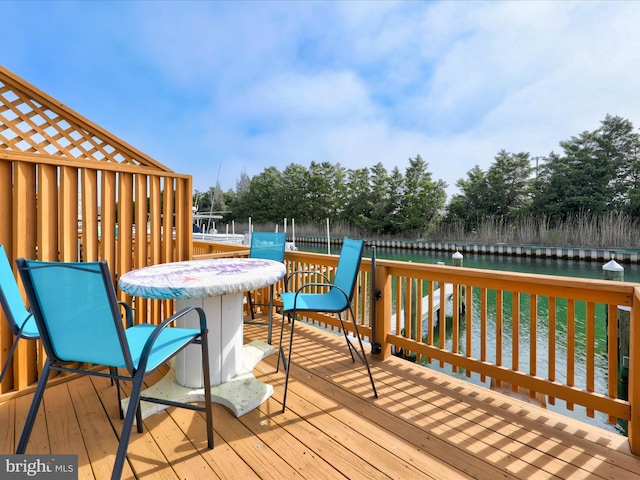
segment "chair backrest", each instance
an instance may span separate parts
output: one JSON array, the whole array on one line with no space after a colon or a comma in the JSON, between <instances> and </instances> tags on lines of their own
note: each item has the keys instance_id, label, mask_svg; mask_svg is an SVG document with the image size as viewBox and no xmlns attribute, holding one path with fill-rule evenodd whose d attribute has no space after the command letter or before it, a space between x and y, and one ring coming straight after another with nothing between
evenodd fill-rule
<instances>
[{"instance_id":1,"label":"chair backrest","mask_svg":"<svg viewBox=\"0 0 640 480\"><path fill-rule=\"evenodd\" d=\"M133 368L114 288L106 262L47 262L19 259L16 262L48 357L53 363L82 362L126 368L132 372Z\"/></svg>"},{"instance_id":2,"label":"chair backrest","mask_svg":"<svg viewBox=\"0 0 640 480\"><path fill-rule=\"evenodd\" d=\"M351 239L347 237L344 237L343 243L333 283L345 292L346 292L350 303L352 301L354 294L356 282L364 249L364 241Z\"/></svg>"},{"instance_id":3,"label":"chair backrest","mask_svg":"<svg viewBox=\"0 0 640 480\"><path fill-rule=\"evenodd\" d=\"M26 308L21 294L6 253L4 246L0 244L0 304L8 320L9 325L14 335L18 335L21 327L31 315ZM36 332L23 332L29 335L38 333Z\"/></svg>"},{"instance_id":4,"label":"chair backrest","mask_svg":"<svg viewBox=\"0 0 640 480\"><path fill-rule=\"evenodd\" d=\"M267 259L282 262L284 261L286 240L286 232L252 232L251 237L251 244L249 256L251 258Z\"/></svg>"}]
</instances>

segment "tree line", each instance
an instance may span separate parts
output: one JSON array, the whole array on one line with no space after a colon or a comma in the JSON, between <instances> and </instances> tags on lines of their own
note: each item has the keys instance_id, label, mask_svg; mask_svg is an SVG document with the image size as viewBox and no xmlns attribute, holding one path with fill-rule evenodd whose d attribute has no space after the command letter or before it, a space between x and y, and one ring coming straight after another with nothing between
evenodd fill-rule
<instances>
[{"instance_id":1,"label":"tree line","mask_svg":"<svg viewBox=\"0 0 640 480\"><path fill-rule=\"evenodd\" d=\"M504 224L516 224L523 219L535 218L552 228L579 218L597 218L612 214L634 218L640 214L640 160L638 156L640 137L629 120L608 114L596 130L583 132L559 143L560 150L545 157L532 157L529 152L514 153L500 150L485 171L477 164L455 183L460 191L447 202L444 181L434 179L426 163L419 154L410 160L403 172L396 166L389 172L381 162L369 168L350 169L328 162L313 162L307 167L293 163L281 171L271 166L252 178L243 173L234 190L223 192L217 186L204 193L196 192L196 202L201 211L222 211L224 222L251 218L255 223L280 222L284 218L294 218L297 224L322 222L326 218L351 225L367 235L395 235L407 238L428 238L430 232L440 231L447 226L455 225L457 232L474 232L481 224L498 219Z\"/></svg>"}]
</instances>

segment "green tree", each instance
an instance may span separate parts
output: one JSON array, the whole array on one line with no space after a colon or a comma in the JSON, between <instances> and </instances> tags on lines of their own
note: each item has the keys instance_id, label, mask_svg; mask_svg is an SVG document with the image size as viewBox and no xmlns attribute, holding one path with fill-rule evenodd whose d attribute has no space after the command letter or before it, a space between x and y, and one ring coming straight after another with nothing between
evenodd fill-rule
<instances>
[{"instance_id":1,"label":"green tree","mask_svg":"<svg viewBox=\"0 0 640 480\"><path fill-rule=\"evenodd\" d=\"M391 179L386 169L382 163L378 163L371 168L370 176L371 190L371 196L369 200L370 222L370 228L373 233L378 234L390 233L391 227L391 219L397 206L392 199Z\"/></svg>"},{"instance_id":2,"label":"green tree","mask_svg":"<svg viewBox=\"0 0 640 480\"><path fill-rule=\"evenodd\" d=\"M311 162L309 169L309 178L307 186L307 203L310 207L309 210L310 220L316 222L323 221L327 218L334 218L339 217L344 207L343 203L345 188L345 169L338 164L333 165L329 162Z\"/></svg>"},{"instance_id":3,"label":"green tree","mask_svg":"<svg viewBox=\"0 0 640 480\"><path fill-rule=\"evenodd\" d=\"M531 176L533 170L528 152L510 153L503 150L498 152L486 173L477 164L467 173L467 179L459 179L456 184L462 193L453 196L448 207L447 221L463 220L467 229L474 230L483 218L498 216L511 220L528 211L530 206Z\"/></svg>"},{"instance_id":4,"label":"green tree","mask_svg":"<svg viewBox=\"0 0 640 480\"><path fill-rule=\"evenodd\" d=\"M284 210L282 217L293 218L300 222L308 221L310 217L309 211L311 207L307 195L307 191L309 180L309 172L306 167L293 163L284 168L282 179L282 189L281 193L282 199L281 205Z\"/></svg>"},{"instance_id":5,"label":"green tree","mask_svg":"<svg viewBox=\"0 0 640 480\"><path fill-rule=\"evenodd\" d=\"M405 169L404 182L404 194L401 201L398 216L401 223L401 230L405 232L419 232L431 225L438 219L445 204L446 198L445 189L446 185L442 180L434 181L431 174L428 170L428 164L418 155L413 159L409 158L409 166Z\"/></svg>"},{"instance_id":6,"label":"green tree","mask_svg":"<svg viewBox=\"0 0 640 480\"><path fill-rule=\"evenodd\" d=\"M638 151L640 147L640 135L634 131L633 125L629 120L616 116L607 115L597 131L597 137L599 153L607 162L616 168L616 176L613 187L614 191L613 207L620 211L632 213L640 208L635 198L639 195L637 190L640 173L638 159Z\"/></svg>"},{"instance_id":7,"label":"green tree","mask_svg":"<svg viewBox=\"0 0 640 480\"><path fill-rule=\"evenodd\" d=\"M486 173L486 185L488 189L486 193L488 203L486 207L490 214L512 218L524 213L529 208L531 175L533 171L528 153L510 153L500 150Z\"/></svg>"},{"instance_id":8,"label":"green tree","mask_svg":"<svg viewBox=\"0 0 640 480\"><path fill-rule=\"evenodd\" d=\"M640 196L637 192L639 174L637 156L639 137L633 130L633 125L627 120L617 117L607 115L600 127L592 132L586 131L569 140L560 142L563 152L562 156L552 153L545 163L535 184L533 210L537 215L545 215L555 221L582 214L599 216L607 212L618 210L629 212L638 211L637 200Z\"/></svg>"},{"instance_id":9,"label":"green tree","mask_svg":"<svg viewBox=\"0 0 640 480\"><path fill-rule=\"evenodd\" d=\"M365 230L371 229L372 190L371 188L370 173L368 168L362 168L354 170L347 171L347 180L346 185L348 193L348 200L345 204L343 214L341 219L350 223L356 227Z\"/></svg>"},{"instance_id":10,"label":"green tree","mask_svg":"<svg viewBox=\"0 0 640 480\"><path fill-rule=\"evenodd\" d=\"M489 192L488 183L485 172L477 165L467 172L467 178L457 180L456 185L461 193L454 195L449 203L447 215L447 221L452 222L459 220L463 221L466 227L471 230L475 229L482 218L491 214L488 208L489 202L487 196Z\"/></svg>"},{"instance_id":11,"label":"green tree","mask_svg":"<svg viewBox=\"0 0 640 480\"><path fill-rule=\"evenodd\" d=\"M531 210L534 215L546 217L550 219L554 224L566 217L566 207L568 204L568 196L572 186L572 178L570 174L571 168L566 159L551 151L549 157L545 158L543 164L539 167L537 176L532 184L533 197Z\"/></svg>"},{"instance_id":12,"label":"green tree","mask_svg":"<svg viewBox=\"0 0 640 480\"><path fill-rule=\"evenodd\" d=\"M251 217L254 223L259 223L271 221L276 222L280 220L282 210L277 201L281 198L280 194L282 175L276 167L268 167L260 174L252 178L249 184L249 189L242 196L242 200L238 205L238 213L241 219Z\"/></svg>"}]
</instances>

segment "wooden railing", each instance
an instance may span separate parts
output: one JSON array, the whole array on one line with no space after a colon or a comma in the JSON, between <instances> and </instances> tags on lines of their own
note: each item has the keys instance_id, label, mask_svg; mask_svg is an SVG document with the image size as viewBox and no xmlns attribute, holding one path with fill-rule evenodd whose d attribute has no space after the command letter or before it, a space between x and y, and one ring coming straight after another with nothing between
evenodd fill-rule
<instances>
[{"instance_id":1,"label":"wooden railing","mask_svg":"<svg viewBox=\"0 0 640 480\"><path fill-rule=\"evenodd\" d=\"M371 344L376 357L382 360L395 353L410 360L447 369L477 380L536 398L543 396L551 405L562 400L568 409L584 408L588 417L602 411L612 424L618 423L626 427L633 452L640 455L639 425L640 391L637 369L633 369L638 353L632 340L628 363L628 378L625 369L620 369L618 315L625 310L631 310L630 338L635 338L640 320L640 285L632 283L516 273L384 260L376 260L373 274L371 259L364 258L353 305L360 332ZM332 276L337 265L338 256L300 252L286 252L287 271L314 270ZM309 313L301 319L335 331L340 330L336 315ZM628 381L628 397L618 391ZM281 281L275 288L278 292L284 289ZM348 322L345 327L353 333Z\"/></svg>"}]
</instances>

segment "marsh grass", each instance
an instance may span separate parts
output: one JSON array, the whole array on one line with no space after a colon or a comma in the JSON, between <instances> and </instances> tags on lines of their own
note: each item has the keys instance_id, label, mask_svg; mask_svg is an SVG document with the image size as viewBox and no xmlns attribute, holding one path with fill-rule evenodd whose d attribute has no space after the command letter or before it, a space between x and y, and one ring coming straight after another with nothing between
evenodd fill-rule
<instances>
[{"instance_id":1,"label":"marsh grass","mask_svg":"<svg viewBox=\"0 0 640 480\"><path fill-rule=\"evenodd\" d=\"M441 223L423 232L401 235L377 235L370 231L363 231L343 222L330 223L330 234L332 238L340 238L346 236L367 238L455 242L468 243L491 244L503 243L521 245L592 247L640 248L640 220L625 214L611 212L602 216L581 215L553 225L548 218L527 216L515 220L498 217L485 218L474 231L469 231L461 222L446 224ZM296 236L327 237L326 221L316 224L295 225ZM276 230L276 223L253 224L253 230L272 231ZM236 232L248 230L248 224L236 223ZM284 227L284 221L277 226L281 232ZM290 218L287 231L292 234Z\"/></svg>"}]
</instances>

